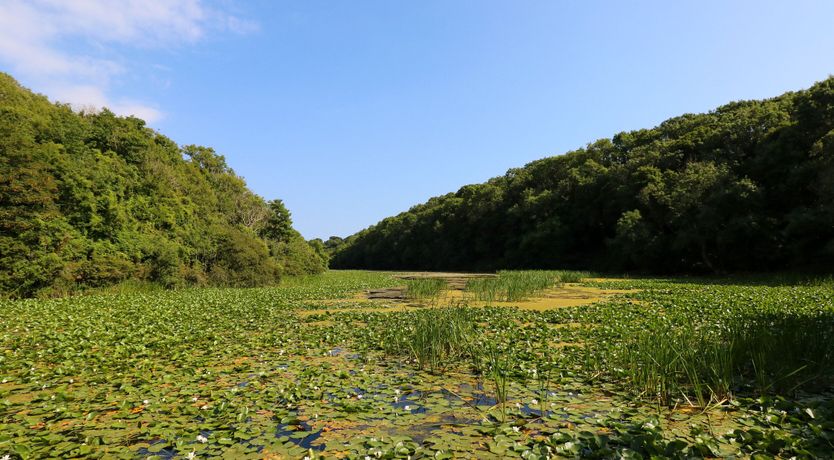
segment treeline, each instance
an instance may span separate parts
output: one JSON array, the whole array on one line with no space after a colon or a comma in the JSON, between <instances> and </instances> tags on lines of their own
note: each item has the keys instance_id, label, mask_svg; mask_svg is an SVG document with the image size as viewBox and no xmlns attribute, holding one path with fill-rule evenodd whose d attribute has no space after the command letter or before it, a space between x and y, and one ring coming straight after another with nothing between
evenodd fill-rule
<instances>
[{"instance_id":1,"label":"treeline","mask_svg":"<svg viewBox=\"0 0 834 460\"><path fill-rule=\"evenodd\" d=\"M655 128L621 133L566 154L539 160L482 184L465 186L456 192L440 196L349 237L330 261L333 268L480 270L503 268L572 268L666 272L716 272L797 269L834 270L834 77L803 91L788 93L774 99L730 103L706 114L689 114L670 119Z\"/></svg>"},{"instance_id":2,"label":"treeline","mask_svg":"<svg viewBox=\"0 0 834 460\"><path fill-rule=\"evenodd\" d=\"M106 110L99 113L75 113L68 105L54 104L20 86L11 76L0 73L0 296L58 295L87 287L104 286L128 280L148 281L170 287L191 285L253 286L276 283L282 275L321 272L327 263L292 227L290 214L280 200L267 202L252 192L213 149L191 145L183 147L145 126L141 118L119 117Z\"/></svg>"}]
</instances>

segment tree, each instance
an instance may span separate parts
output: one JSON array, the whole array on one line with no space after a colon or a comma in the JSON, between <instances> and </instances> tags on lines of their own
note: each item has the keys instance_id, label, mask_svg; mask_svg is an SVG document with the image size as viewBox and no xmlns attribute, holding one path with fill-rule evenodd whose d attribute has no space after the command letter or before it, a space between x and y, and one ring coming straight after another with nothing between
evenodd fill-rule
<instances>
[{"instance_id":1,"label":"tree","mask_svg":"<svg viewBox=\"0 0 834 460\"><path fill-rule=\"evenodd\" d=\"M291 215L281 199L272 200L267 203L267 214L260 231L261 237L277 242L287 242L293 234Z\"/></svg>"}]
</instances>

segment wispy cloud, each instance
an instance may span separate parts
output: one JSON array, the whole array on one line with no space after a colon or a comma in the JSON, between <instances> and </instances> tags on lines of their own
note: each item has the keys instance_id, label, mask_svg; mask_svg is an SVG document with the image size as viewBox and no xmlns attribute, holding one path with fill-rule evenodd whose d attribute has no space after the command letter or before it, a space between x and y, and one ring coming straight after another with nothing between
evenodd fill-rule
<instances>
[{"instance_id":1,"label":"wispy cloud","mask_svg":"<svg viewBox=\"0 0 834 460\"><path fill-rule=\"evenodd\" d=\"M24 76L53 99L68 103L78 108L107 107L119 114L140 116L151 123L162 118L162 112L151 103L110 96L112 83L129 71L117 50L127 48L168 48L194 44L213 32L248 33L257 30L257 23L231 15L200 0L0 0L0 60L16 75Z\"/></svg>"}]
</instances>

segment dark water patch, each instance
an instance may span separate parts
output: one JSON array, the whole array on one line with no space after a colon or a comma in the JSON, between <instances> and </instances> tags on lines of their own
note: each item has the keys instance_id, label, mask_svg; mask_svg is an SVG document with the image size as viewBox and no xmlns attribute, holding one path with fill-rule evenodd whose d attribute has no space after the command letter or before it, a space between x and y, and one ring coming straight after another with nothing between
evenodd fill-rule
<instances>
[{"instance_id":1,"label":"dark water patch","mask_svg":"<svg viewBox=\"0 0 834 460\"><path fill-rule=\"evenodd\" d=\"M471 395L472 399L470 403L476 406L487 406L491 407L498 404L498 400L495 398L488 395L484 393L472 393Z\"/></svg>"},{"instance_id":2,"label":"dark water patch","mask_svg":"<svg viewBox=\"0 0 834 460\"><path fill-rule=\"evenodd\" d=\"M427 408L412 401L407 400L403 400L392 404L393 408L402 410L407 411L412 414L421 414L427 412Z\"/></svg>"},{"instance_id":3,"label":"dark water patch","mask_svg":"<svg viewBox=\"0 0 834 460\"><path fill-rule=\"evenodd\" d=\"M419 414L426 413L427 409L424 404L420 403L425 399L425 393L419 390L411 390L409 393L395 396L394 402L389 404L392 408L407 411L413 414Z\"/></svg>"},{"instance_id":4,"label":"dark water patch","mask_svg":"<svg viewBox=\"0 0 834 460\"><path fill-rule=\"evenodd\" d=\"M344 349L341 347L336 347L328 353L331 356L338 356L344 352Z\"/></svg>"},{"instance_id":5,"label":"dark water patch","mask_svg":"<svg viewBox=\"0 0 834 460\"><path fill-rule=\"evenodd\" d=\"M548 410L542 411L540 407L536 406L532 406L528 404L524 404L519 410L523 414L528 417L548 417L552 412Z\"/></svg>"},{"instance_id":6,"label":"dark water patch","mask_svg":"<svg viewBox=\"0 0 834 460\"><path fill-rule=\"evenodd\" d=\"M176 458L178 454L177 450L173 447L169 447L160 449L158 450L144 447L137 450L138 456L144 458L152 456L157 457L163 460L170 460ZM152 446L162 443L166 443L166 441L162 439L157 439L147 442Z\"/></svg>"},{"instance_id":7,"label":"dark water patch","mask_svg":"<svg viewBox=\"0 0 834 460\"><path fill-rule=\"evenodd\" d=\"M462 399L459 395L452 392L444 388L441 388L441 393L445 400L446 400L450 402L455 402L462 401Z\"/></svg>"},{"instance_id":8,"label":"dark water patch","mask_svg":"<svg viewBox=\"0 0 834 460\"><path fill-rule=\"evenodd\" d=\"M312 431L312 427L307 423L302 421L297 424L291 425L282 424L277 427L275 436L280 439L287 437L286 441L290 442L305 449L311 449L315 451L322 451L326 447L323 445L313 445L311 444L323 435L321 430ZM302 436L301 433L309 433Z\"/></svg>"}]
</instances>

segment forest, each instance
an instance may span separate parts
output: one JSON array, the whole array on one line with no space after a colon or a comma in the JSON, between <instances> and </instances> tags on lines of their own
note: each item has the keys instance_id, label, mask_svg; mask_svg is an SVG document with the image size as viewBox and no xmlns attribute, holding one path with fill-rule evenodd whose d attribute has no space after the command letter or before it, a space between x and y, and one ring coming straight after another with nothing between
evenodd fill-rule
<instances>
[{"instance_id":1,"label":"forest","mask_svg":"<svg viewBox=\"0 0 834 460\"><path fill-rule=\"evenodd\" d=\"M166 287L201 286L253 286L275 284L284 275L319 273L327 267L323 251L312 248L292 226L291 215L281 200L267 201L249 190L244 182L213 149L195 145L181 145L147 127L143 120L133 117L120 117L107 110L79 114L66 105L49 103L48 99L21 87L10 75L0 73L0 297L56 296L87 288L94 288L128 282L149 283Z\"/></svg>"},{"instance_id":2,"label":"forest","mask_svg":"<svg viewBox=\"0 0 834 460\"><path fill-rule=\"evenodd\" d=\"M732 102L705 114L687 114L667 120L654 128L620 133L568 153L538 160L481 184L464 186L454 193L436 197L347 238L333 250L332 268L463 270L477 271L516 268L564 268L661 273L720 273L795 270L829 270L834 264L834 78L828 78L803 91L789 92L773 99Z\"/></svg>"}]
</instances>

